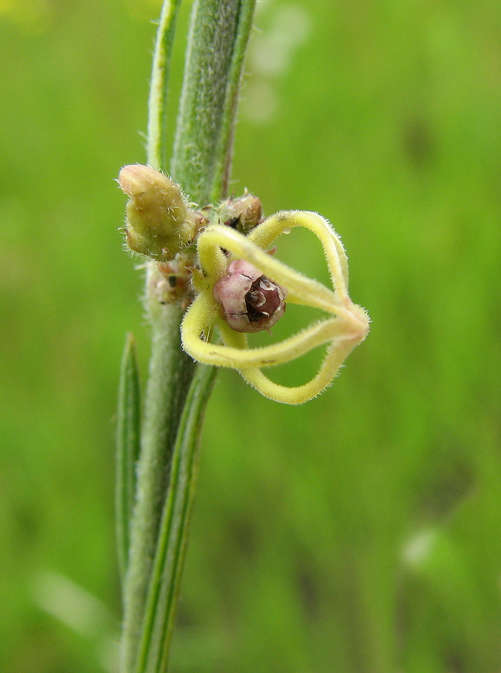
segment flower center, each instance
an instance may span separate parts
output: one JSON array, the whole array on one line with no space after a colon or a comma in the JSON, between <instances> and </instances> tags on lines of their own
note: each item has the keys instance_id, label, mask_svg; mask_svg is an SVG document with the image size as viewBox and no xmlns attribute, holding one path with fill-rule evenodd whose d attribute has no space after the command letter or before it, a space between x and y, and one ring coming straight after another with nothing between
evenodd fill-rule
<instances>
[{"instance_id":1,"label":"flower center","mask_svg":"<svg viewBox=\"0 0 501 673\"><path fill-rule=\"evenodd\" d=\"M251 286L245 297L248 318L250 322L257 322L270 318L281 305L284 299L284 294L279 286L278 286L263 275L254 281Z\"/></svg>"}]
</instances>

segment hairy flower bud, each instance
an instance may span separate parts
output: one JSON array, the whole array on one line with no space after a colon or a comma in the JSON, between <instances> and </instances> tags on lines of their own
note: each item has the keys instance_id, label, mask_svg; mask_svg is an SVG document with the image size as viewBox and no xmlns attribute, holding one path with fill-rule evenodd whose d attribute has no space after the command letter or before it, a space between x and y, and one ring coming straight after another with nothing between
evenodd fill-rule
<instances>
[{"instance_id":1,"label":"hairy flower bud","mask_svg":"<svg viewBox=\"0 0 501 673\"><path fill-rule=\"evenodd\" d=\"M130 198L126 208L127 220L127 244L132 250L160 260L172 259L193 237L195 226L192 212L189 208L179 186L163 174L148 166L136 164L125 166L121 169L118 180L120 187Z\"/></svg>"},{"instance_id":2,"label":"hairy flower bud","mask_svg":"<svg viewBox=\"0 0 501 673\"><path fill-rule=\"evenodd\" d=\"M234 260L230 264L226 275L215 284L213 292L215 298L221 306L226 320L232 329L236 331L249 333L271 328L285 312L285 290L265 276L251 264L243 260Z\"/></svg>"},{"instance_id":3,"label":"hairy flower bud","mask_svg":"<svg viewBox=\"0 0 501 673\"><path fill-rule=\"evenodd\" d=\"M235 199L229 199L221 205L220 218L222 223L228 226L235 228L242 233L246 235L255 227L259 224L262 219L262 206L261 201L257 196L246 193L244 195Z\"/></svg>"}]
</instances>

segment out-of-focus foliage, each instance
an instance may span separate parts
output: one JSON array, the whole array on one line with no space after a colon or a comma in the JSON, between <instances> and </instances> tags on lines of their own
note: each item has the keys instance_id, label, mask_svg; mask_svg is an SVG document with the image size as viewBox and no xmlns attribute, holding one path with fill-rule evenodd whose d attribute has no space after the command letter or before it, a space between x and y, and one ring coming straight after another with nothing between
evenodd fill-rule
<instances>
[{"instance_id":1,"label":"out-of-focus foliage","mask_svg":"<svg viewBox=\"0 0 501 673\"><path fill-rule=\"evenodd\" d=\"M333 220L351 256L352 297L368 308L374 321L369 338L351 357L332 389L302 409L272 404L248 389L233 372L221 372L207 415L198 495L171 669L180 673L495 673L501 669L501 571L499 261L501 256L500 11L496 0L478 2L387 0L375 3L323 0L268 1L259 8L237 133L233 188L237 194L246 186L261 196L268 214L281 208L315 209ZM93 673L111 668L119 625L118 576L113 535L114 413L120 357L126 329L135 332L145 375L149 336L138 301L142 279L120 244L124 200L113 181L121 165L144 160L147 82L158 2L18 0L0 3L1 104L0 175L2 354L0 489L0 670L4 673ZM321 279L326 276L314 240L291 233L277 254ZM304 380L316 362L309 358L276 374L289 381ZM183 40L177 43L175 85L179 87ZM304 317L289 310L285 330Z\"/></svg>"}]
</instances>

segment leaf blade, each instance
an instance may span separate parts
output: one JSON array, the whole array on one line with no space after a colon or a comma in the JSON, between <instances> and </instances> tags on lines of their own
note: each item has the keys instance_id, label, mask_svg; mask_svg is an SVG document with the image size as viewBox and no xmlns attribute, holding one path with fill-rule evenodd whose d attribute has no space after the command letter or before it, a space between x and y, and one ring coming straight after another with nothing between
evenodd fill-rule
<instances>
[{"instance_id":1,"label":"leaf blade","mask_svg":"<svg viewBox=\"0 0 501 673\"><path fill-rule=\"evenodd\" d=\"M122 585L127 571L130 539L130 523L135 500L136 478L136 464L139 456L140 446L140 386L134 337L130 332L127 336L121 363L118 400L118 412L116 438L116 491L115 495L116 517L116 532L119 566Z\"/></svg>"}]
</instances>

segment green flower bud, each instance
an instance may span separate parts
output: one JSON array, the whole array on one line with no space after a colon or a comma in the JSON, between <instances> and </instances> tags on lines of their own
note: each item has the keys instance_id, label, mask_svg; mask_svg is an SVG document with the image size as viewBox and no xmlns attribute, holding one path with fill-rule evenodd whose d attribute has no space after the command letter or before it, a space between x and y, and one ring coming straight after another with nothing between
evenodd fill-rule
<instances>
[{"instance_id":1,"label":"green flower bud","mask_svg":"<svg viewBox=\"0 0 501 673\"><path fill-rule=\"evenodd\" d=\"M242 196L234 199L229 199L221 204L219 217L221 222L226 225L236 229L246 235L262 221L262 205L259 197L246 193Z\"/></svg>"},{"instance_id":2,"label":"green flower bud","mask_svg":"<svg viewBox=\"0 0 501 673\"><path fill-rule=\"evenodd\" d=\"M125 166L121 169L118 180L121 189L130 199L126 208L126 236L128 246L135 251L158 260L170 260L193 239L195 228L194 217L179 186L163 174L148 166L137 164Z\"/></svg>"}]
</instances>

